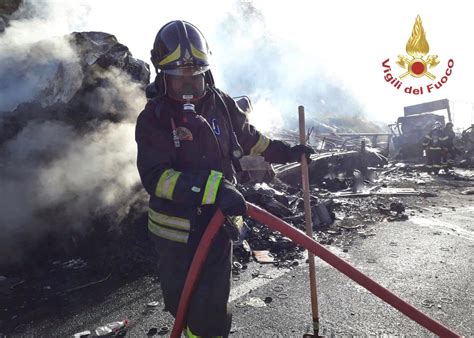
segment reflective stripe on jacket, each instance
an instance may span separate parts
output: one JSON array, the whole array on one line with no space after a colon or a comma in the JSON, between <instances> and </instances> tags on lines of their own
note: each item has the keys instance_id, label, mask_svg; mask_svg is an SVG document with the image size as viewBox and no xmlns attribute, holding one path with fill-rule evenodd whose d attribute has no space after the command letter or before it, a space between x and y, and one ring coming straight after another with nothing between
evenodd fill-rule
<instances>
[{"instance_id":1,"label":"reflective stripe on jacket","mask_svg":"<svg viewBox=\"0 0 474 338\"><path fill-rule=\"evenodd\" d=\"M231 160L230 126L225 108L215 96L217 94L210 91L195 106L196 113L183 112L183 104L166 97L157 97L149 101L137 120L135 136L138 148L137 165L143 186L150 195L148 229L157 236L186 244L192 236L198 214L204 209L212 214L221 179L226 178L232 181L235 172ZM247 116L227 94L217 91L221 95L228 109L236 135L245 155L262 155L268 162L285 163L289 157L289 145L281 141L268 139L248 123ZM173 135L173 128L175 135L179 140L177 148Z\"/></svg>"}]
</instances>

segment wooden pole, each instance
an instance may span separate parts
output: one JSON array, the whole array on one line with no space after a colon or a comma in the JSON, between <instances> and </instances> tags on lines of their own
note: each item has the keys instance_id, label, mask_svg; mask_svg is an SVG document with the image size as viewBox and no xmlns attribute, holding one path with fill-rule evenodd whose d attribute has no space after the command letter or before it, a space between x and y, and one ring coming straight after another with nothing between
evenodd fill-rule
<instances>
[{"instance_id":1,"label":"wooden pole","mask_svg":"<svg viewBox=\"0 0 474 338\"><path fill-rule=\"evenodd\" d=\"M317 298L316 275L314 254L308 251L309 271L312 316L313 320L313 336L319 336L319 325L318 302ZM303 154L301 160L302 180L303 186L304 200L305 218L306 234L311 238L313 238L312 223L312 219L310 201L309 175L307 159L305 154ZM298 106L299 120L299 126L300 144L306 145L305 115L303 106Z\"/></svg>"}]
</instances>

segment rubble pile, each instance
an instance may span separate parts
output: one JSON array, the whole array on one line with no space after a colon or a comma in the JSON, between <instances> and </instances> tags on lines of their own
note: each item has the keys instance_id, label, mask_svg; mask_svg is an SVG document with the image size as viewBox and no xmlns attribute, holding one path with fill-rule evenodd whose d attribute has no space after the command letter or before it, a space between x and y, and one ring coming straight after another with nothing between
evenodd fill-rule
<instances>
[{"instance_id":1,"label":"rubble pile","mask_svg":"<svg viewBox=\"0 0 474 338\"><path fill-rule=\"evenodd\" d=\"M459 159L459 167L466 168L470 168L474 167L474 125L472 125L463 131L460 138L456 140L455 145L457 150L457 154Z\"/></svg>"},{"instance_id":2,"label":"rubble pile","mask_svg":"<svg viewBox=\"0 0 474 338\"><path fill-rule=\"evenodd\" d=\"M25 257L33 256L29 251L47 255L59 248L64 252L77 250L79 241L90 237L100 246L110 232L121 228L121 223L135 205L145 205L147 197L141 188L136 167L136 147L132 142L136 117L146 103L144 88L149 82L149 65L133 57L127 47L119 43L113 35L100 32L78 32L50 41L41 41L25 46L20 56L1 55L4 63L0 69L0 85L6 101L0 99L0 182L3 191L0 200L0 221L4 226L0 235L0 265L16 264ZM27 99L21 103L14 100Z\"/></svg>"},{"instance_id":3,"label":"rubble pile","mask_svg":"<svg viewBox=\"0 0 474 338\"><path fill-rule=\"evenodd\" d=\"M442 177L434 177L424 172L423 165L410 165L403 163L390 163L384 166L382 161L377 168L366 168L364 176L357 168L351 174L343 171L331 178L322 174L312 178L314 183L310 185L314 238L320 243L337 247L346 252L359 241L376 235L375 223L404 221L418 213L424 212L419 206L425 199L437 196L436 189L431 188L437 179L444 180L469 182L474 179L470 174L464 175L458 171ZM280 180L278 170L276 179L269 183L248 184L239 187L248 201L263 208L303 231L305 230L304 219L304 209L301 188L296 182L301 178L297 164L287 165L292 170L291 174L286 173L287 181L296 183L292 185ZM270 263L282 267L291 267L299 264L298 260L302 258L303 250L278 233L251 219L246 219L247 230L234 247L234 261L245 264L254 258L259 263ZM261 251L267 251L272 259L260 259ZM326 158L333 158L338 164L341 158L329 153ZM316 160L311 164L320 167ZM355 156L352 152L347 156ZM234 267L235 273L239 269ZM258 252L259 258L254 252Z\"/></svg>"}]
</instances>

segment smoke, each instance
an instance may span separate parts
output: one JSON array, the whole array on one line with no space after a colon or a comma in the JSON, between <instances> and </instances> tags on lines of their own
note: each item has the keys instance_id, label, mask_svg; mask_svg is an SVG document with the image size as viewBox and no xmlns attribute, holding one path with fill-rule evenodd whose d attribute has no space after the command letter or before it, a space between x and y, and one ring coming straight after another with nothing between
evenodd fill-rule
<instances>
[{"instance_id":1,"label":"smoke","mask_svg":"<svg viewBox=\"0 0 474 338\"><path fill-rule=\"evenodd\" d=\"M307 107L306 117L309 124L322 119L327 115L363 115L362 107L351 94L343 90L337 82L328 78L322 68L313 61L307 50L289 40L276 36L268 24L264 11L251 2L235 2L235 11L230 12L221 19L213 39L217 41L215 53L219 71L218 82L231 92L241 95L249 95L254 102L255 113L250 118L252 123L256 125L260 130L268 132L281 128L290 129L297 128L297 106L303 104Z\"/></svg>"},{"instance_id":2,"label":"smoke","mask_svg":"<svg viewBox=\"0 0 474 338\"><path fill-rule=\"evenodd\" d=\"M308 23L299 31L294 27L297 20L294 16L283 17L281 22L274 22L279 16L268 9L275 4L239 0L215 1L204 0L199 2L187 1L177 4L167 3L165 11L162 3L146 0L135 1L132 5L122 1L83 1L74 3L84 10L88 10L85 24L78 30L93 30L111 32L123 43L128 46L135 56L143 60L148 61L155 36L160 27L172 20L181 19L191 22L201 30L207 39L213 53L212 62L212 70L217 86L234 96L247 95L252 99L255 110L250 119L261 131L271 131L280 125L290 129L296 127L297 106L302 104L306 106L309 121L331 114L353 115L363 113L362 107L338 77L333 77L333 70L324 68L320 58L324 48L312 42L318 40L322 33L307 31ZM299 1L294 10L307 11L308 5ZM301 42L299 35L307 37L307 42ZM113 9L114 16L107 14ZM276 122L269 125L268 120ZM288 33L296 30L294 35Z\"/></svg>"},{"instance_id":3,"label":"smoke","mask_svg":"<svg viewBox=\"0 0 474 338\"><path fill-rule=\"evenodd\" d=\"M29 246L23 247L23 243L33 244L42 239L45 234L52 234L62 238L75 233L87 234L95 220L105 216L107 220L101 226L105 228L116 226L128 213L130 207L137 199L136 189L139 181L135 163L136 155L136 147L134 141L135 118L145 103L143 89L132 82L130 78L117 70L104 74L109 81L108 86L99 88L94 94L95 102L101 102L103 106L95 106L97 111L109 106L107 113L120 122L110 122L108 118L98 115L87 121L87 128L78 128L77 123L72 123L66 119L60 120L52 119L46 114L32 118L15 136L4 143L0 149L0 185L2 193L0 199L0 222L2 229L0 236L0 253L3 260L18 259Z\"/></svg>"},{"instance_id":4,"label":"smoke","mask_svg":"<svg viewBox=\"0 0 474 338\"><path fill-rule=\"evenodd\" d=\"M134 140L135 120L146 102L143 86L122 69L110 66L105 69L95 65L97 49L87 50L88 46L77 47L77 37L56 35L69 29L69 23L63 20L66 9L56 4L43 1L25 2L0 38L0 164L0 264L10 263L21 259L23 255L47 238L66 239L73 235L86 235L99 226L106 231L118 225L128 213L131 206L143 196L138 193L139 179L136 167L136 146Z\"/></svg>"}]
</instances>

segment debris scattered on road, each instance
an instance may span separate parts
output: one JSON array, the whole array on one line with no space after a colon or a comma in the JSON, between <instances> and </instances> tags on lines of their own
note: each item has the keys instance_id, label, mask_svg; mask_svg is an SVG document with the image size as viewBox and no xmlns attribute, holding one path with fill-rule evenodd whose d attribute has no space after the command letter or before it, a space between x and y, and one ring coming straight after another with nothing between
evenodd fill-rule
<instances>
[{"instance_id":1,"label":"debris scattered on road","mask_svg":"<svg viewBox=\"0 0 474 338\"><path fill-rule=\"evenodd\" d=\"M147 333L147 336L153 336L157 334L158 332L158 328L154 327L152 329L151 327Z\"/></svg>"},{"instance_id":2,"label":"debris scattered on road","mask_svg":"<svg viewBox=\"0 0 474 338\"><path fill-rule=\"evenodd\" d=\"M286 293L278 293L277 296L279 299L286 299L290 296Z\"/></svg>"},{"instance_id":3,"label":"debris scattered on road","mask_svg":"<svg viewBox=\"0 0 474 338\"><path fill-rule=\"evenodd\" d=\"M162 326L159 331L158 334L159 335L164 335L170 331L170 328L167 326Z\"/></svg>"},{"instance_id":4,"label":"debris scattered on road","mask_svg":"<svg viewBox=\"0 0 474 338\"><path fill-rule=\"evenodd\" d=\"M261 299L257 297L251 297L244 303L248 306L253 307L264 307L266 306L266 302Z\"/></svg>"},{"instance_id":5,"label":"debris scattered on road","mask_svg":"<svg viewBox=\"0 0 474 338\"><path fill-rule=\"evenodd\" d=\"M474 189L469 189L462 191L461 194L466 195L474 195Z\"/></svg>"},{"instance_id":6,"label":"debris scattered on road","mask_svg":"<svg viewBox=\"0 0 474 338\"><path fill-rule=\"evenodd\" d=\"M450 298L446 297L442 297L441 299L440 297L440 302L448 304L450 304L454 303L454 300Z\"/></svg>"},{"instance_id":7,"label":"debris scattered on road","mask_svg":"<svg viewBox=\"0 0 474 338\"><path fill-rule=\"evenodd\" d=\"M122 321L118 321L112 322L102 326L98 327L94 330L94 334L97 336L104 336L112 334L116 334L120 331L124 329L129 323L127 319Z\"/></svg>"},{"instance_id":8,"label":"debris scattered on road","mask_svg":"<svg viewBox=\"0 0 474 338\"><path fill-rule=\"evenodd\" d=\"M152 301L152 302L147 303L147 307L156 307L160 305L160 302L156 301Z\"/></svg>"},{"instance_id":9,"label":"debris scattered on road","mask_svg":"<svg viewBox=\"0 0 474 338\"><path fill-rule=\"evenodd\" d=\"M76 333L72 336L75 338L86 337L90 335L91 335L91 331L87 330L83 331L78 333Z\"/></svg>"},{"instance_id":10,"label":"debris scattered on road","mask_svg":"<svg viewBox=\"0 0 474 338\"><path fill-rule=\"evenodd\" d=\"M273 287L273 291L277 293L280 292L282 292L284 289L285 288L281 285L276 285Z\"/></svg>"},{"instance_id":11,"label":"debris scattered on road","mask_svg":"<svg viewBox=\"0 0 474 338\"><path fill-rule=\"evenodd\" d=\"M73 259L63 262L56 261L52 263L61 265L62 268L67 269L71 269L75 270L84 268L88 265L87 264L82 258L75 258L77 259Z\"/></svg>"},{"instance_id":12,"label":"debris scattered on road","mask_svg":"<svg viewBox=\"0 0 474 338\"><path fill-rule=\"evenodd\" d=\"M254 250L253 253L255 258L257 262L263 264L274 263L275 261L273 257L268 250Z\"/></svg>"}]
</instances>

